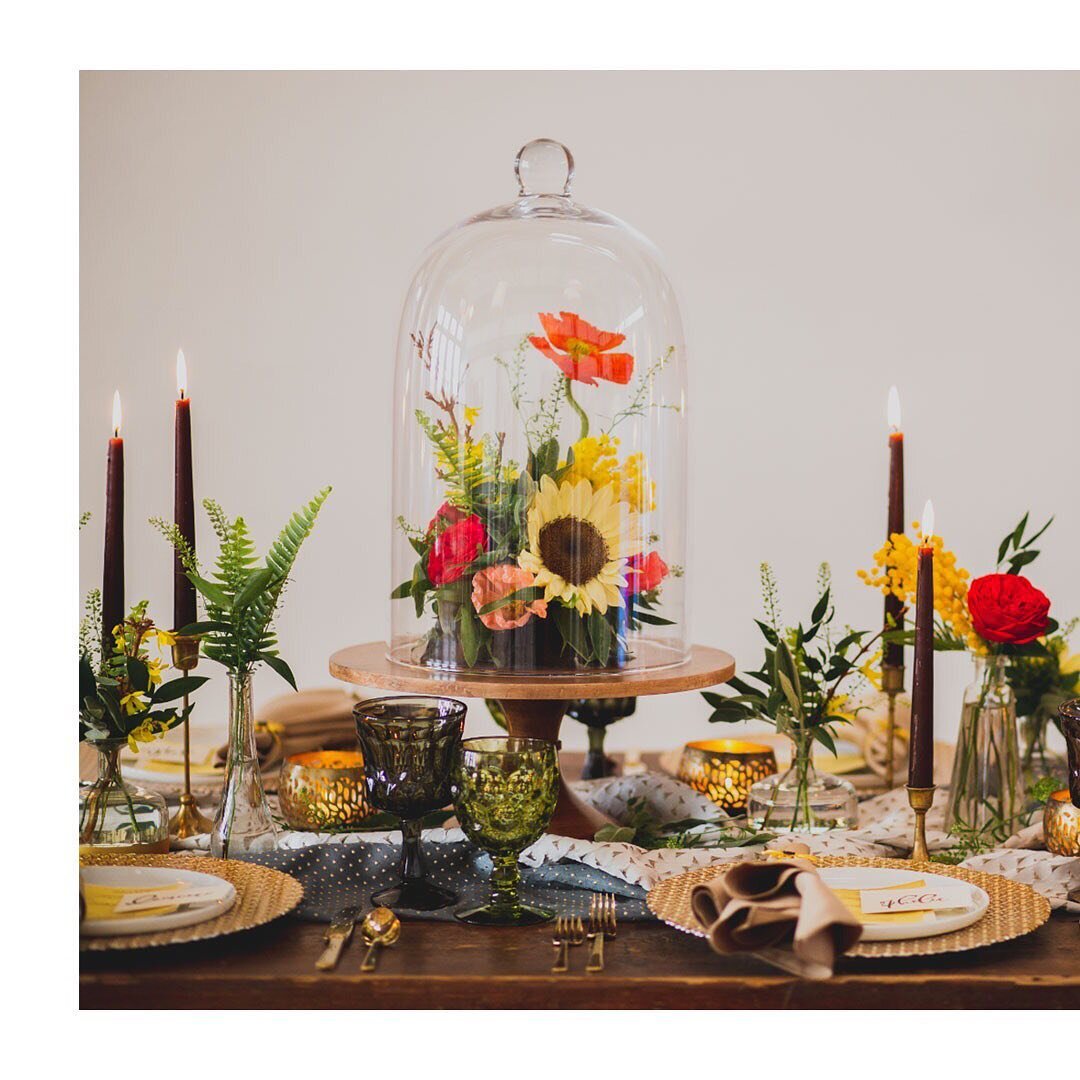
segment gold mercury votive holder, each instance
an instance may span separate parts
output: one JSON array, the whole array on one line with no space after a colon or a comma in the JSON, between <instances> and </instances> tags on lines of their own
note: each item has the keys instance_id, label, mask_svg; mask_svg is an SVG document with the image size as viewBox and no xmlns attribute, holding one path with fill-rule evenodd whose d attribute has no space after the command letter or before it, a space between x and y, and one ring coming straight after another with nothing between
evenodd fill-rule
<instances>
[{"instance_id":1,"label":"gold mercury votive holder","mask_svg":"<svg viewBox=\"0 0 1080 1080\"><path fill-rule=\"evenodd\" d=\"M306 831L324 831L345 829L362 823L373 811L367 800L362 755L359 751L334 750L330 751L312 751L289 756L283 761L279 778L278 797L281 814L291 828Z\"/></svg>"},{"instance_id":2,"label":"gold mercury votive holder","mask_svg":"<svg viewBox=\"0 0 1080 1080\"><path fill-rule=\"evenodd\" d=\"M753 784L777 772L777 762L772 748L767 745L734 739L721 739L690 742L684 746L678 769L677 777L727 811L737 811L745 808Z\"/></svg>"},{"instance_id":3,"label":"gold mercury votive holder","mask_svg":"<svg viewBox=\"0 0 1080 1080\"><path fill-rule=\"evenodd\" d=\"M1080 856L1080 809L1072 803L1069 789L1062 789L1052 794L1045 805L1043 820L1046 849L1054 854L1068 856Z\"/></svg>"}]
</instances>

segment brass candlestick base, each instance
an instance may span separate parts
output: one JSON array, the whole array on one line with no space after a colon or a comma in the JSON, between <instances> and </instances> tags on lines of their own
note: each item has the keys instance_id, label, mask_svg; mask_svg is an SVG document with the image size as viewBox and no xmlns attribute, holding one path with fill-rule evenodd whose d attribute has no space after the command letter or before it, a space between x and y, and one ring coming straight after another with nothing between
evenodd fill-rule
<instances>
[{"instance_id":1,"label":"brass candlestick base","mask_svg":"<svg viewBox=\"0 0 1080 1080\"><path fill-rule=\"evenodd\" d=\"M915 824L913 846L911 857L912 862L929 862L929 855L926 840L926 816L934 801L935 786L925 787L913 787L909 785L906 788L910 805L915 812Z\"/></svg>"},{"instance_id":2,"label":"brass candlestick base","mask_svg":"<svg viewBox=\"0 0 1080 1080\"><path fill-rule=\"evenodd\" d=\"M176 813L170 818L169 827L169 834L179 839L188 839L195 836L209 833L213 822L200 811L196 798L190 791L186 791L180 795L180 805Z\"/></svg>"},{"instance_id":3,"label":"brass candlestick base","mask_svg":"<svg viewBox=\"0 0 1080 1080\"><path fill-rule=\"evenodd\" d=\"M884 782L886 791L891 791L895 784L895 749L897 696L904 691L905 670L904 666L882 665L882 689L888 697L886 740L886 756Z\"/></svg>"},{"instance_id":4,"label":"brass candlestick base","mask_svg":"<svg viewBox=\"0 0 1080 1080\"><path fill-rule=\"evenodd\" d=\"M188 839L194 836L209 833L213 823L199 809L197 801L191 791L190 782L190 742L189 721L186 715L183 723L184 739L184 790L180 797L180 806L169 822L169 834L179 839ZM172 651L173 666L187 675L197 666L199 656L200 640L196 635L176 635ZM183 710L185 715L189 708L188 694L183 695Z\"/></svg>"}]
</instances>

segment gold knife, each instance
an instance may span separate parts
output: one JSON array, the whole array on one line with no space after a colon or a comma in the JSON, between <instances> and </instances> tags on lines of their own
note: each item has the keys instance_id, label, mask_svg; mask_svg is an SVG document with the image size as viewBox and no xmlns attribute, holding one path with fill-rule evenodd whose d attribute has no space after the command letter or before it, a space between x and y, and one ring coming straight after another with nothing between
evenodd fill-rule
<instances>
[{"instance_id":1,"label":"gold knife","mask_svg":"<svg viewBox=\"0 0 1080 1080\"><path fill-rule=\"evenodd\" d=\"M350 940L353 934L354 924L363 916L362 907L357 906L344 909L337 913L324 935L325 948L315 963L316 969L328 971L336 968L345 946Z\"/></svg>"}]
</instances>

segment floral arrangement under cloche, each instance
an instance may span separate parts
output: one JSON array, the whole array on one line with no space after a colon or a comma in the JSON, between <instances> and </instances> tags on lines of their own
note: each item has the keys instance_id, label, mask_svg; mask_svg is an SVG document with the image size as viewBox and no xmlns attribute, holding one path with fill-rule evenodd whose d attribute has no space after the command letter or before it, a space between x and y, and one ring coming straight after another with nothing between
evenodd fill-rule
<instances>
[{"instance_id":1,"label":"floral arrangement under cloche","mask_svg":"<svg viewBox=\"0 0 1080 1080\"><path fill-rule=\"evenodd\" d=\"M503 425L487 422L484 409L453 390L427 391L414 420L430 446L439 502L426 522L398 520L417 557L410 576L392 591L396 602L413 605L424 626L412 660L438 667L502 671L623 668L634 659L634 634L643 626L673 626L664 606L664 586L682 571L666 554L655 524L659 491L645 450L624 451L621 432L657 408L653 384L673 356L671 346L644 366L626 348L625 334L600 329L575 312L538 313L539 332L523 330L511 357L493 356L486 362L513 409L502 413ZM418 376L437 382L432 332L412 334ZM527 388L540 384L547 388L531 396Z\"/></svg>"}]
</instances>

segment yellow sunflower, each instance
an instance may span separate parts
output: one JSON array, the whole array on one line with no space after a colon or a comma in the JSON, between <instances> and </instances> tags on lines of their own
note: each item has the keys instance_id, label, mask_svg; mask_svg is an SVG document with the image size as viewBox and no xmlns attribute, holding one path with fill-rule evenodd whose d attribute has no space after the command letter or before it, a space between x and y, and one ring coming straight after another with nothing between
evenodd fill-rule
<instances>
[{"instance_id":1,"label":"yellow sunflower","mask_svg":"<svg viewBox=\"0 0 1080 1080\"><path fill-rule=\"evenodd\" d=\"M549 602L556 599L586 616L596 609L601 613L624 604L621 588L627 585L623 574L626 558L639 552L641 544L637 540L637 517L626 503L618 502L616 485L608 484L595 490L587 479L565 480L559 485L549 476L544 476L527 515L529 547L518 556L519 565L535 575L535 584L545 589L544 599Z\"/></svg>"}]
</instances>

